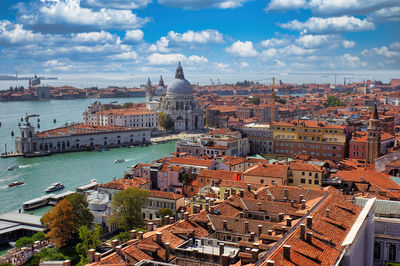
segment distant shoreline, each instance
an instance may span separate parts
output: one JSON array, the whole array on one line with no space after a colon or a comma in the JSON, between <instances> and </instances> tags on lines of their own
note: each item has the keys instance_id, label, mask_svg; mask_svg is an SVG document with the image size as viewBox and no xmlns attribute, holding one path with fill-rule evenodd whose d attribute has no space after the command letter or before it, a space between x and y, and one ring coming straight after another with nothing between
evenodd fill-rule
<instances>
[{"instance_id":1,"label":"distant shoreline","mask_svg":"<svg viewBox=\"0 0 400 266\"><path fill-rule=\"evenodd\" d=\"M17 77L5 75L0 75L0 81L12 81L25 80L29 80L33 78L31 77ZM38 77L42 80L58 80L58 77Z\"/></svg>"}]
</instances>

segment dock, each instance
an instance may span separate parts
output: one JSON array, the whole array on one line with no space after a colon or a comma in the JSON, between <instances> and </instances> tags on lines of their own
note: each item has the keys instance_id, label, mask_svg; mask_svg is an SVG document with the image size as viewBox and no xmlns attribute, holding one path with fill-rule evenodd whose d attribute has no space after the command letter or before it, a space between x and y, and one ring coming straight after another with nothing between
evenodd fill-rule
<instances>
[{"instance_id":1,"label":"dock","mask_svg":"<svg viewBox=\"0 0 400 266\"><path fill-rule=\"evenodd\" d=\"M10 152L6 153L2 153L0 156L0 158L6 158L17 157L21 157L24 155L21 153L13 152Z\"/></svg>"},{"instance_id":2,"label":"dock","mask_svg":"<svg viewBox=\"0 0 400 266\"><path fill-rule=\"evenodd\" d=\"M17 240L21 237L26 236L31 236L37 232L44 231L44 225L42 225L40 219L42 218L39 216L31 215L15 212L8 212L10 213L0 214L0 245Z\"/></svg>"},{"instance_id":3,"label":"dock","mask_svg":"<svg viewBox=\"0 0 400 266\"><path fill-rule=\"evenodd\" d=\"M59 202L68 196L75 193L76 192L71 191L67 191L60 194L57 194L49 196L48 205L54 206Z\"/></svg>"}]
</instances>

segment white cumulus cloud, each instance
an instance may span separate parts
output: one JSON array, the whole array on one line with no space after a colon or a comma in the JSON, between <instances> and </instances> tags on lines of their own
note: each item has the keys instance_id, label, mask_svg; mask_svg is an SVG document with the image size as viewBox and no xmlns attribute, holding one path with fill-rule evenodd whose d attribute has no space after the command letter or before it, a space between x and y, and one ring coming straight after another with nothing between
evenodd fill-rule
<instances>
[{"instance_id":1,"label":"white cumulus cloud","mask_svg":"<svg viewBox=\"0 0 400 266\"><path fill-rule=\"evenodd\" d=\"M100 8L104 8L127 9L134 9L143 8L147 6L148 4L152 2L152 0L100 0L83 0L82 3L83 6L93 7Z\"/></svg>"},{"instance_id":2,"label":"white cumulus cloud","mask_svg":"<svg viewBox=\"0 0 400 266\"><path fill-rule=\"evenodd\" d=\"M124 41L131 42L138 42L142 40L143 40L144 35L143 31L142 31L138 29L136 30L134 30L126 31Z\"/></svg>"},{"instance_id":3,"label":"white cumulus cloud","mask_svg":"<svg viewBox=\"0 0 400 266\"><path fill-rule=\"evenodd\" d=\"M35 33L30 30L23 29L23 25L19 24L14 24L7 20L2 20L0 23L0 45L6 46L13 45L25 45L32 42L41 42L44 36L40 33Z\"/></svg>"},{"instance_id":4,"label":"white cumulus cloud","mask_svg":"<svg viewBox=\"0 0 400 266\"><path fill-rule=\"evenodd\" d=\"M299 22L298 20L294 20L287 23L278 24L280 27L291 30L299 31L305 34L310 33L326 34L348 32L354 32L371 30L375 30L375 25L371 22L365 19L361 20L361 19L350 16L343 16L339 17L327 17L329 18L313 17L309 18L306 22Z\"/></svg>"},{"instance_id":5,"label":"white cumulus cloud","mask_svg":"<svg viewBox=\"0 0 400 266\"><path fill-rule=\"evenodd\" d=\"M167 54L154 53L149 56L148 57L147 59L150 65L172 65L176 64L180 61L184 63L192 65L195 64L203 64L208 62L207 58L200 56L194 55L187 57L184 55L179 53Z\"/></svg>"},{"instance_id":6,"label":"white cumulus cloud","mask_svg":"<svg viewBox=\"0 0 400 266\"><path fill-rule=\"evenodd\" d=\"M168 38L172 41L179 43L179 42L192 43L197 43L201 44L210 43L224 43L223 34L216 30L208 29L209 30L205 30L197 32L190 30L184 33L177 33L171 30L168 34Z\"/></svg>"},{"instance_id":7,"label":"white cumulus cloud","mask_svg":"<svg viewBox=\"0 0 400 266\"><path fill-rule=\"evenodd\" d=\"M249 1L251 0L158 0L158 2L162 5L170 7L177 7L187 9L191 9L195 10L207 8L229 9L241 7L244 3Z\"/></svg>"},{"instance_id":8,"label":"white cumulus cloud","mask_svg":"<svg viewBox=\"0 0 400 266\"><path fill-rule=\"evenodd\" d=\"M236 41L229 47L225 48L226 51L231 54L235 56L242 57L252 57L257 56L258 52L254 49L253 44L251 41L246 41L244 42L240 41Z\"/></svg>"},{"instance_id":9,"label":"white cumulus cloud","mask_svg":"<svg viewBox=\"0 0 400 266\"><path fill-rule=\"evenodd\" d=\"M283 11L300 8L304 8L306 4L306 0L272 0L268 5L265 11Z\"/></svg>"},{"instance_id":10,"label":"white cumulus cloud","mask_svg":"<svg viewBox=\"0 0 400 266\"><path fill-rule=\"evenodd\" d=\"M43 2L33 10L20 9L19 11L21 14L20 19L23 24L28 25L35 29L42 31L54 32L71 31L79 31L91 29L136 29L141 27L150 20L146 18L140 18L130 10L119 10L106 8L102 8L98 10L87 8L81 6L80 0L58 0L56 1L45 1Z\"/></svg>"},{"instance_id":11,"label":"white cumulus cloud","mask_svg":"<svg viewBox=\"0 0 400 266\"><path fill-rule=\"evenodd\" d=\"M279 47L289 45L291 41L290 39L284 38L280 39L274 38L270 38L272 39L268 39L261 42L261 46L265 48Z\"/></svg>"}]
</instances>

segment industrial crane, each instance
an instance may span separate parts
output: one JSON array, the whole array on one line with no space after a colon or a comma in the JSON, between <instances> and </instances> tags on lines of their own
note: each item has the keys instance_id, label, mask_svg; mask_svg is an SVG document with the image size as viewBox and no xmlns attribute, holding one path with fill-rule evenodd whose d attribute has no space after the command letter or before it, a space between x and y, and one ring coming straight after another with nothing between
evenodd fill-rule
<instances>
[{"instance_id":1,"label":"industrial crane","mask_svg":"<svg viewBox=\"0 0 400 266\"><path fill-rule=\"evenodd\" d=\"M28 113L26 113L25 120L26 123L29 123L29 118L34 117L39 117L39 115L38 114L34 114L28 115Z\"/></svg>"}]
</instances>

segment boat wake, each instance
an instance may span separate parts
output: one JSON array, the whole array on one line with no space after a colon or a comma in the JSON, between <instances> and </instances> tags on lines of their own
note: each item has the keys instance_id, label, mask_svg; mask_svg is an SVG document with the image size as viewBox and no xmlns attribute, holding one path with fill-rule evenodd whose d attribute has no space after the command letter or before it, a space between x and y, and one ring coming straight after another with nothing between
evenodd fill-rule
<instances>
[{"instance_id":1,"label":"boat wake","mask_svg":"<svg viewBox=\"0 0 400 266\"><path fill-rule=\"evenodd\" d=\"M1 178L0 180L0 184L2 184L2 183L15 180L21 177L22 175L23 174L19 174L15 175L7 176L5 178Z\"/></svg>"},{"instance_id":2,"label":"boat wake","mask_svg":"<svg viewBox=\"0 0 400 266\"><path fill-rule=\"evenodd\" d=\"M20 165L19 168L29 168L38 164L28 164L26 165Z\"/></svg>"}]
</instances>

